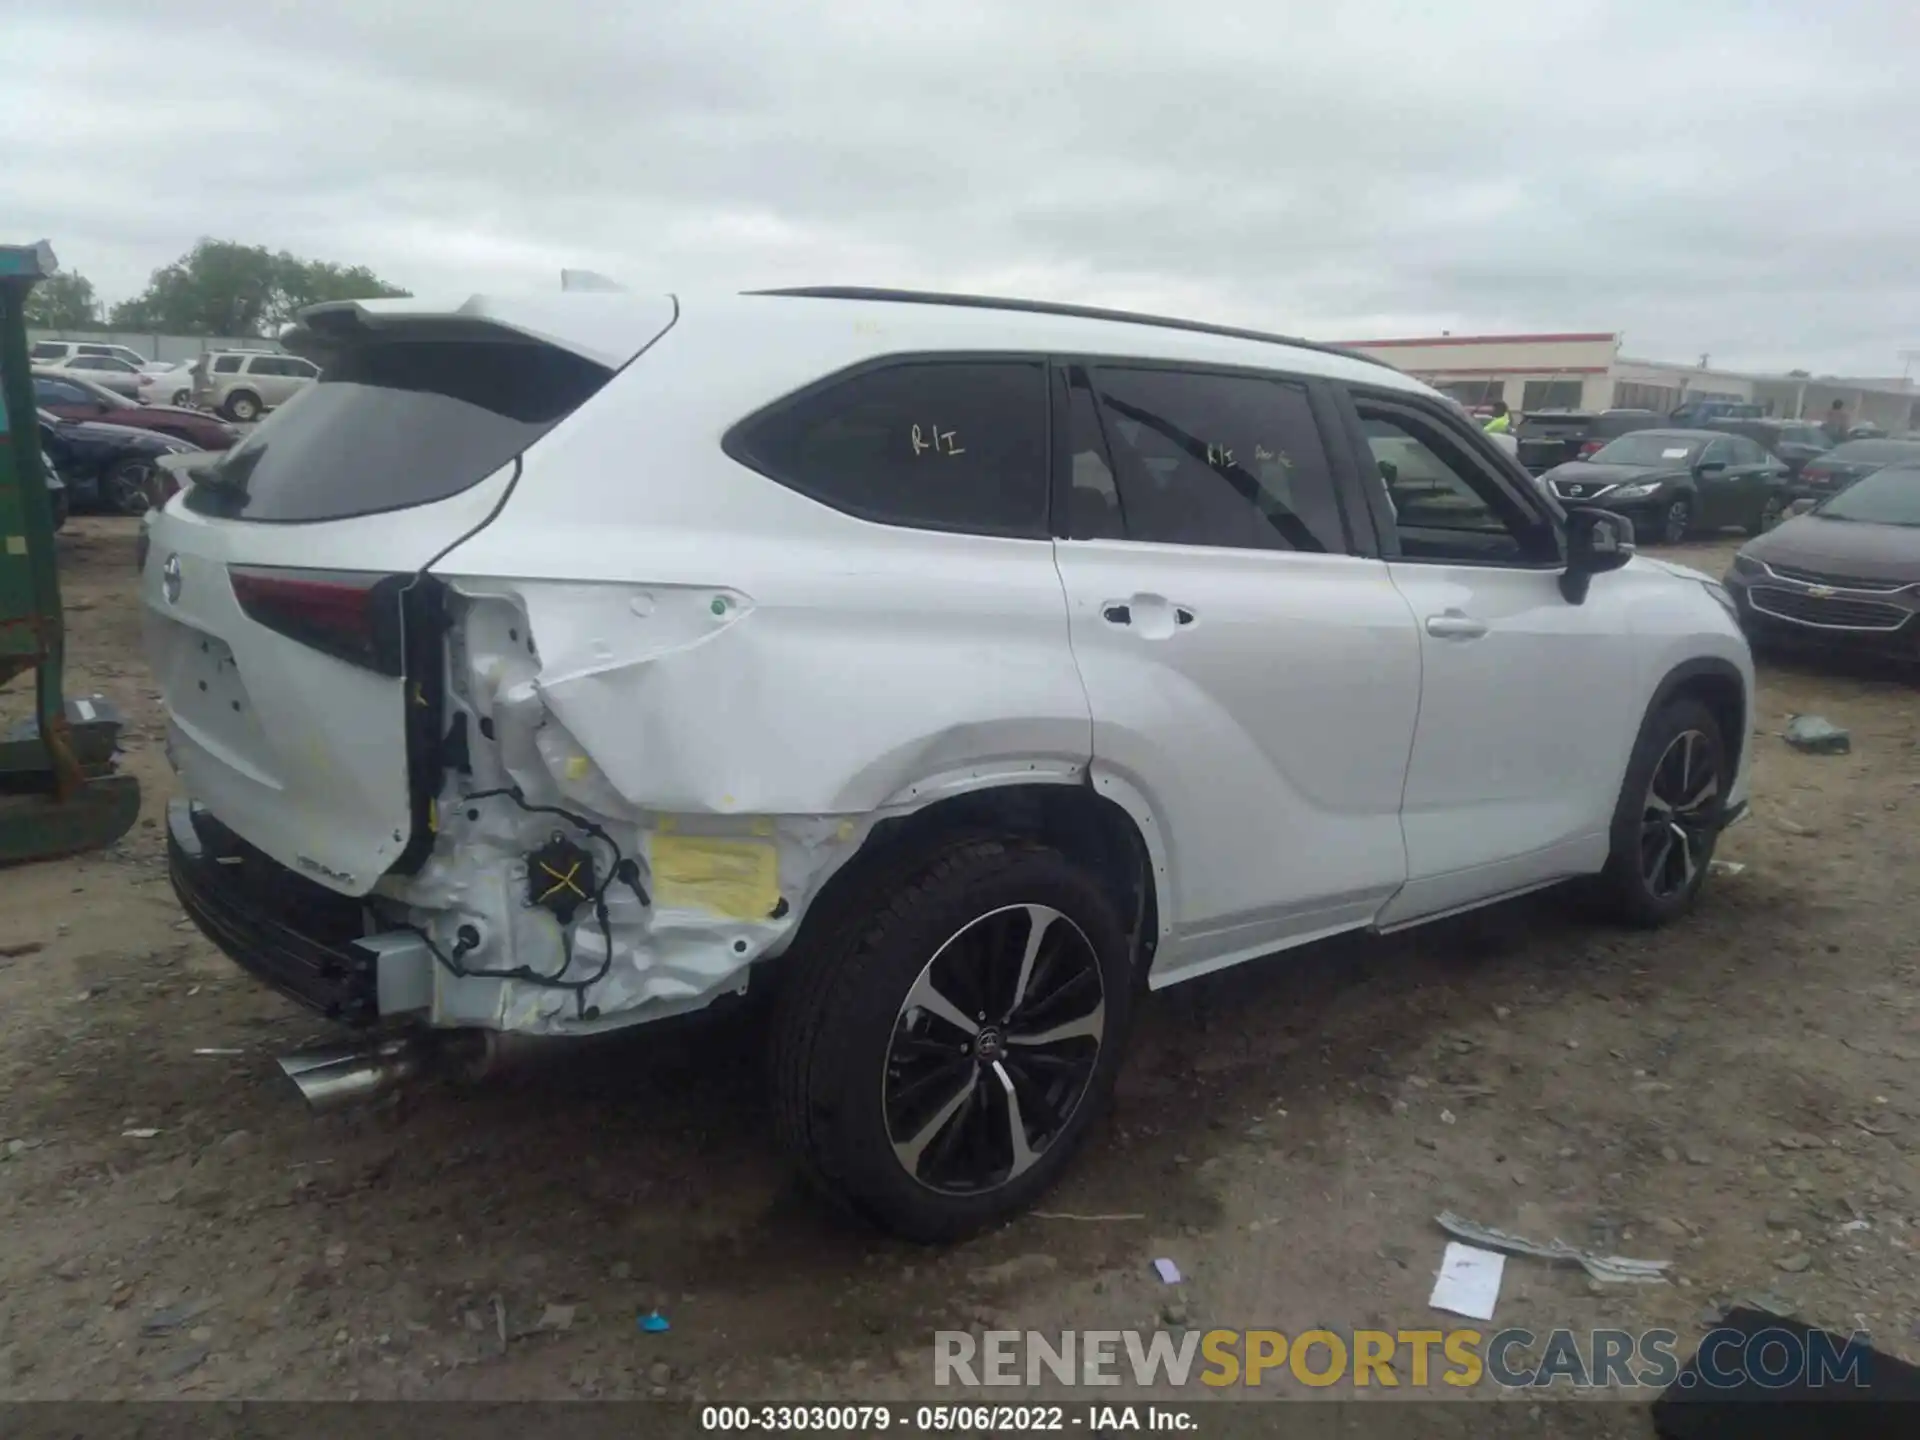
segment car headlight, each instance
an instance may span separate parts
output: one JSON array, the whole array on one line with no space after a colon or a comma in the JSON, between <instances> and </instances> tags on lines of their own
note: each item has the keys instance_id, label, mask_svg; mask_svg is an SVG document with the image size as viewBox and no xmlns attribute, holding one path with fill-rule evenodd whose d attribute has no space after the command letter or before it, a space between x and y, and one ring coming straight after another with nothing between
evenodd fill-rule
<instances>
[{"instance_id":1,"label":"car headlight","mask_svg":"<svg viewBox=\"0 0 1920 1440\"><path fill-rule=\"evenodd\" d=\"M1729 591L1719 582L1704 579L1700 582L1704 588L1726 612L1731 619L1738 623L1739 613L1737 605Z\"/></svg>"},{"instance_id":2,"label":"car headlight","mask_svg":"<svg viewBox=\"0 0 1920 1440\"><path fill-rule=\"evenodd\" d=\"M1648 497L1659 490L1664 482L1652 481L1625 485L1614 491L1611 499L1636 499Z\"/></svg>"},{"instance_id":3,"label":"car headlight","mask_svg":"<svg viewBox=\"0 0 1920 1440\"><path fill-rule=\"evenodd\" d=\"M1737 552L1732 561L1732 571L1741 575L1758 576L1763 575L1767 572L1764 563L1742 552Z\"/></svg>"}]
</instances>

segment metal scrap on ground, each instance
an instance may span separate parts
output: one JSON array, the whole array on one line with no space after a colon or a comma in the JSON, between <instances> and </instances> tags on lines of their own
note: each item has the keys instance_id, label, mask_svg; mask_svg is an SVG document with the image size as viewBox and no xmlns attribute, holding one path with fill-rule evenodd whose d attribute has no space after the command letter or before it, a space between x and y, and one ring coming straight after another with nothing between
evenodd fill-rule
<instances>
[{"instance_id":1,"label":"metal scrap on ground","mask_svg":"<svg viewBox=\"0 0 1920 1440\"><path fill-rule=\"evenodd\" d=\"M1554 1261L1580 1264L1596 1280L1616 1283L1663 1283L1671 1262L1596 1255L1556 1240L1544 1244L1471 1222L1449 1212L1441 1212L1435 1220L1450 1235L1476 1246Z\"/></svg>"},{"instance_id":2,"label":"metal scrap on ground","mask_svg":"<svg viewBox=\"0 0 1920 1440\"><path fill-rule=\"evenodd\" d=\"M1842 754L1850 752L1850 733L1818 715L1792 715L1783 734L1788 744L1804 752L1819 754Z\"/></svg>"}]
</instances>

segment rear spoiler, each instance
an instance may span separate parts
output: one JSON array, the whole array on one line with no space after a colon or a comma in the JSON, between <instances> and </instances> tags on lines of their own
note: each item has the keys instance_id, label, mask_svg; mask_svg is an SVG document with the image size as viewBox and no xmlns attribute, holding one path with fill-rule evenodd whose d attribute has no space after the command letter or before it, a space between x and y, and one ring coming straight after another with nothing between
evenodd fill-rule
<instances>
[{"instance_id":1,"label":"rear spoiler","mask_svg":"<svg viewBox=\"0 0 1920 1440\"><path fill-rule=\"evenodd\" d=\"M577 288L557 293L501 296L475 295L452 304L417 298L328 302L306 308L280 338L285 349L326 368L331 357L342 350L379 339L428 339L494 343L538 341L613 370L621 367L672 324L678 312L676 297Z\"/></svg>"}]
</instances>

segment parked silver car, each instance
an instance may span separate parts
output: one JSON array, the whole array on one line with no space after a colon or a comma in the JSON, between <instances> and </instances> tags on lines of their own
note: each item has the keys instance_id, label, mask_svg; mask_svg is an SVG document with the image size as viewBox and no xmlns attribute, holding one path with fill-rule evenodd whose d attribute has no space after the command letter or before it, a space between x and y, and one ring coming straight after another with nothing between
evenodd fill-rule
<instances>
[{"instance_id":1,"label":"parked silver car","mask_svg":"<svg viewBox=\"0 0 1920 1440\"><path fill-rule=\"evenodd\" d=\"M231 421L245 423L286 402L319 377L319 367L300 357L264 351L208 352L193 363L192 372L192 404L215 411Z\"/></svg>"},{"instance_id":2,"label":"parked silver car","mask_svg":"<svg viewBox=\"0 0 1920 1440\"><path fill-rule=\"evenodd\" d=\"M52 364L36 367L59 373L71 374L130 398L138 398L141 385L150 377L141 367L117 356L105 355L76 355Z\"/></svg>"}]
</instances>

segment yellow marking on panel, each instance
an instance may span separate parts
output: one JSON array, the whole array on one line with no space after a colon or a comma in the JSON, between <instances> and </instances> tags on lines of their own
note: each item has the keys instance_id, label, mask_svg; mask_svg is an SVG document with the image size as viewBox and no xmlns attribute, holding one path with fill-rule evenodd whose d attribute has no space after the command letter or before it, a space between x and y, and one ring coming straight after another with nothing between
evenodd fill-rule
<instances>
[{"instance_id":1,"label":"yellow marking on panel","mask_svg":"<svg viewBox=\"0 0 1920 1440\"><path fill-rule=\"evenodd\" d=\"M589 769L589 760L583 755L572 755L567 758L565 765L565 777L570 780L580 780L587 776Z\"/></svg>"},{"instance_id":2,"label":"yellow marking on panel","mask_svg":"<svg viewBox=\"0 0 1920 1440\"><path fill-rule=\"evenodd\" d=\"M5 547L7 555L18 556L23 556L27 554L27 545L24 535L10 535L6 537Z\"/></svg>"},{"instance_id":3,"label":"yellow marking on panel","mask_svg":"<svg viewBox=\"0 0 1920 1440\"><path fill-rule=\"evenodd\" d=\"M652 839L651 856L655 901L661 907L705 910L734 920L764 920L780 901L777 849L771 845L755 841L683 836L667 833L664 826Z\"/></svg>"}]
</instances>

